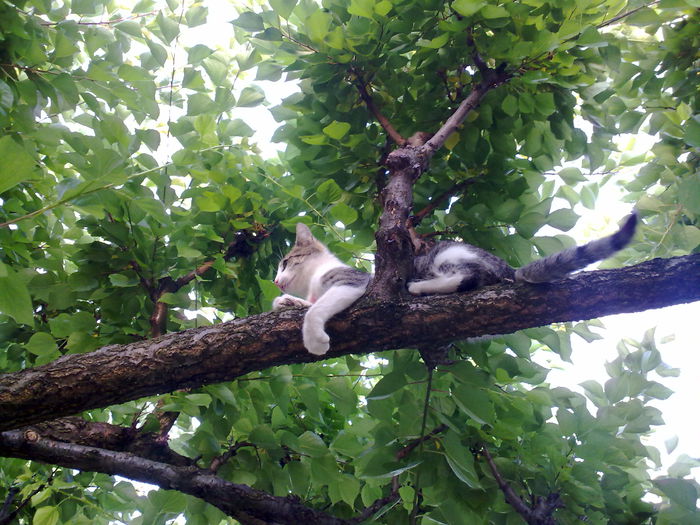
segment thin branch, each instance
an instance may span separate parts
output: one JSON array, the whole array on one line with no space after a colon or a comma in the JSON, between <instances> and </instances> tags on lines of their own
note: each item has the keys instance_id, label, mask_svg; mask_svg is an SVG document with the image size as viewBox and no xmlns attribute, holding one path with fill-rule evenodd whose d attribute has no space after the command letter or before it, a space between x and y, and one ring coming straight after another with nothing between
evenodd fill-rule
<instances>
[{"instance_id":1,"label":"thin branch","mask_svg":"<svg viewBox=\"0 0 700 525\"><path fill-rule=\"evenodd\" d=\"M147 13L143 13L111 20L105 21L88 22L84 22L80 21L76 22L77 25L88 26L108 26L127 21L135 20L137 19L156 14L159 10L154 10ZM59 22L42 22L41 25L46 26L54 26L59 24L63 22L63 21Z\"/></svg>"},{"instance_id":2,"label":"thin branch","mask_svg":"<svg viewBox=\"0 0 700 525\"><path fill-rule=\"evenodd\" d=\"M414 227L419 225L424 218L431 213L447 199L453 196L458 192L475 182L477 178L472 178L460 182L452 186L438 196L433 198L427 206L415 214L409 217L409 225Z\"/></svg>"},{"instance_id":3,"label":"thin branch","mask_svg":"<svg viewBox=\"0 0 700 525\"><path fill-rule=\"evenodd\" d=\"M14 523L19 513L31 500L34 496L44 490L47 485L51 485L56 472L55 468L45 482L40 485L25 498L11 511L9 509L9 505L14 501L15 497L19 491L19 488L12 486L8 491L7 497L0 512L0 525L10 525Z\"/></svg>"},{"instance_id":4,"label":"thin branch","mask_svg":"<svg viewBox=\"0 0 700 525\"><path fill-rule=\"evenodd\" d=\"M368 109L373 115L383 128L387 134L397 145L402 146L406 143L406 140L397 132L389 121L378 109L374 103L373 99L368 90L361 76L358 72L354 71L355 77L355 84L361 97Z\"/></svg>"},{"instance_id":5,"label":"thin branch","mask_svg":"<svg viewBox=\"0 0 700 525\"><path fill-rule=\"evenodd\" d=\"M485 445L482 445L481 453L482 452L498 486L504 494L506 500L529 524L532 512L530 508L517 494L514 490L502 477L488 449Z\"/></svg>"},{"instance_id":6,"label":"thin branch","mask_svg":"<svg viewBox=\"0 0 700 525\"><path fill-rule=\"evenodd\" d=\"M655 0L653 1L626 12L616 16L611 19L600 24L596 27L599 29L603 28L618 22L623 19L630 16L635 13L642 9L647 8L656 4L661 0Z\"/></svg>"},{"instance_id":7,"label":"thin branch","mask_svg":"<svg viewBox=\"0 0 700 525\"><path fill-rule=\"evenodd\" d=\"M211 462L209 469L212 473L216 474L221 467L232 457L236 455L239 449L245 447L253 447L257 449L256 445L251 442L244 441L235 444L229 448L227 452L222 455L215 457Z\"/></svg>"},{"instance_id":8,"label":"thin branch","mask_svg":"<svg viewBox=\"0 0 700 525\"><path fill-rule=\"evenodd\" d=\"M494 88L512 78L512 74L505 71L503 67L495 69L488 69L480 83L472 89L470 93L463 101L440 129L422 148L428 155L432 155L436 151L441 148L448 137L458 129L468 114L476 108L479 104L484 95Z\"/></svg>"},{"instance_id":9,"label":"thin branch","mask_svg":"<svg viewBox=\"0 0 700 525\"><path fill-rule=\"evenodd\" d=\"M509 484L501 475L487 447L482 445L481 450L498 486L503 493L506 501L509 504L517 511L529 525L555 525L556 521L554 520L553 515L557 508L563 507L563 504L558 493L554 493L550 494L546 497L533 497L531 505L526 504Z\"/></svg>"},{"instance_id":10,"label":"thin branch","mask_svg":"<svg viewBox=\"0 0 700 525\"><path fill-rule=\"evenodd\" d=\"M398 451L395 456L397 460L403 459L409 455L413 450L424 442L430 439L438 434L443 432L449 428L446 424L441 424L430 432L420 437L415 439L410 443Z\"/></svg>"}]
</instances>

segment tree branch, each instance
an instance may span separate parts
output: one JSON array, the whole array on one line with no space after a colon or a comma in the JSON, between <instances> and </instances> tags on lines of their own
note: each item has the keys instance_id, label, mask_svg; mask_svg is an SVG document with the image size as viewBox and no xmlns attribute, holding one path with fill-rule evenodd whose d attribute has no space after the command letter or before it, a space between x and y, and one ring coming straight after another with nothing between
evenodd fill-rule
<instances>
[{"instance_id":1,"label":"tree branch","mask_svg":"<svg viewBox=\"0 0 700 525\"><path fill-rule=\"evenodd\" d=\"M158 485L162 488L176 490L200 498L245 524L262 523L289 524L310 523L322 525L345 525L349 522L306 506L291 497L285 498L277 497L244 485L228 482L206 470L191 466L187 467L170 465L123 452L118 452L92 447L55 441L20 431L0 432L0 454L9 457L15 457L48 463L81 470L99 472L111 475L120 475L130 479Z\"/></svg>"},{"instance_id":2,"label":"tree branch","mask_svg":"<svg viewBox=\"0 0 700 525\"><path fill-rule=\"evenodd\" d=\"M355 84L361 97L368 109L384 129L389 137L399 146L403 146L407 141L397 132L389 121L377 108L362 78L359 73L355 71L354 73L356 78Z\"/></svg>"},{"instance_id":3,"label":"tree branch","mask_svg":"<svg viewBox=\"0 0 700 525\"><path fill-rule=\"evenodd\" d=\"M430 161L435 152L442 147L447 138L459 127L469 113L476 108L485 94L512 77L500 67L494 70L488 69L482 71L482 80L473 89L435 135L425 142L429 135L423 132L419 132L409 139L404 146L392 151L387 158L386 164L390 172L389 180L382 193L382 201L384 208L376 235L377 250L375 256L376 274L369 288L369 294L373 299L381 301L393 301L405 295L407 282L412 272L413 245L408 229L407 220L413 204L412 193L413 185L420 175L428 169Z\"/></svg>"},{"instance_id":4,"label":"tree branch","mask_svg":"<svg viewBox=\"0 0 700 525\"><path fill-rule=\"evenodd\" d=\"M561 507L562 503L558 493L553 493L544 498L540 497L534 498L532 506L527 505L517 494L507 481L502 477L487 447L483 445L481 450L492 473L498 486L503 493L506 501L509 504L517 511L529 525L555 525L556 523L552 515L556 509Z\"/></svg>"},{"instance_id":5,"label":"tree branch","mask_svg":"<svg viewBox=\"0 0 700 525\"><path fill-rule=\"evenodd\" d=\"M179 389L230 380L248 373L283 364L317 361L323 359L306 352L301 339L301 326L305 309L294 308L278 312L270 312L123 345L110 345L90 353L66 355L49 364L0 376L0 431ZM521 329L554 323L581 320L617 313L632 312L700 300L700 253L687 256L654 260L622 269L584 272L555 284L501 284L472 292L413 298L409 301L391 302L363 301L332 319L327 326L331 339L331 351L324 358L402 348L434 346L487 334L511 333Z\"/></svg>"},{"instance_id":6,"label":"tree branch","mask_svg":"<svg viewBox=\"0 0 700 525\"><path fill-rule=\"evenodd\" d=\"M503 493L506 501L509 504L529 523L530 518L532 513L530 508L525 503L515 492L513 488L506 482L500 474L490 453L484 444L481 451L482 452L498 486Z\"/></svg>"},{"instance_id":7,"label":"tree branch","mask_svg":"<svg viewBox=\"0 0 700 525\"><path fill-rule=\"evenodd\" d=\"M440 129L423 147L426 155L430 156L442 146L447 138L460 126L468 114L478 106L484 95L494 88L507 81L513 76L502 68L489 69L481 72L485 76L482 80L470 93L463 101Z\"/></svg>"},{"instance_id":8,"label":"tree branch","mask_svg":"<svg viewBox=\"0 0 700 525\"><path fill-rule=\"evenodd\" d=\"M79 417L66 417L33 425L22 429L25 435L30 434L51 440L104 449L119 452L127 452L156 461L178 466L189 466L194 465L194 460L179 454L170 449L157 433L139 431L132 427L125 427L108 423L87 421Z\"/></svg>"}]
</instances>

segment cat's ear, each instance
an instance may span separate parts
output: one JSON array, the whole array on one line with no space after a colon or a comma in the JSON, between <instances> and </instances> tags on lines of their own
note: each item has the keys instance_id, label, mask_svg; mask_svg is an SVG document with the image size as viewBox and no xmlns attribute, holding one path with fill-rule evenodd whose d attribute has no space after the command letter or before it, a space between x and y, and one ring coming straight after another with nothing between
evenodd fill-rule
<instances>
[{"instance_id":1,"label":"cat's ear","mask_svg":"<svg viewBox=\"0 0 700 525\"><path fill-rule=\"evenodd\" d=\"M310 230L305 224L300 222L296 224L296 239L295 244L298 245L310 244L314 242L315 239Z\"/></svg>"}]
</instances>

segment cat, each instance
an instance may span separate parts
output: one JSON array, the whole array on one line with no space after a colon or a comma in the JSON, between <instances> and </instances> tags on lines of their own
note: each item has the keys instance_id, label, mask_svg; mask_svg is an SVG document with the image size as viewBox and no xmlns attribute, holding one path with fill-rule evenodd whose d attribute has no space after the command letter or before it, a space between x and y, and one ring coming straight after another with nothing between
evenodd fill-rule
<instances>
[{"instance_id":1,"label":"cat","mask_svg":"<svg viewBox=\"0 0 700 525\"><path fill-rule=\"evenodd\" d=\"M638 216L633 211L616 233L584 245L570 248L515 269L498 257L478 247L454 241L439 241L424 255L414 257L414 274L407 287L409 293L414 295L443 294L472 290L501 282L522 281L532 283L555 282L591 263L605 259L626 246L634 235ZM323 355L329 350L329 336L324 330L326 322L334 315L346 309L363 295L372 278L371 274L352 268L342 262L322 243L314 237L308 227L302 223L297 223L295 244L286 256L280 261L274 282L284 294L273 300L273 310L289 307L310 307L305 314L302 331L304 347L312 354Z\"/></svg>"}]
</instances>

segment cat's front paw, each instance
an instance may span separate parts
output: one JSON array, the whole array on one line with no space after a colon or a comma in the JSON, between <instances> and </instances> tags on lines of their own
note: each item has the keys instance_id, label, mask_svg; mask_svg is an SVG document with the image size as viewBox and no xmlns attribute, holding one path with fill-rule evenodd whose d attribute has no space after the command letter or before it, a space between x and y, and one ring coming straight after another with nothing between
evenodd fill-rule
<instances>
[{"instance_id":1,"label":"cat's front paw","mask_svg":"<svg viewBox=\"0 0 700 525\"><path fill-rule=\"evenodd\" d=\"M315 355L325 355L329 349L329 343L330 339L327 333L321 328L316 327L305 322L303 329L303 340L305 348L311 353Z\"/></svg>"},{"instance_id":2,"label":"cat's front paw","mask_svg":"<svg viewBox=\"0 0 700 525\"><path fill-rule=\"evenodd\" d=\"M284 294L275 298L272 303L272 309L277 310L285 308L296 307L305 307L310 306L311 303L302 299L293 296L288 294Z\"/></svg>"}]
</instances>

